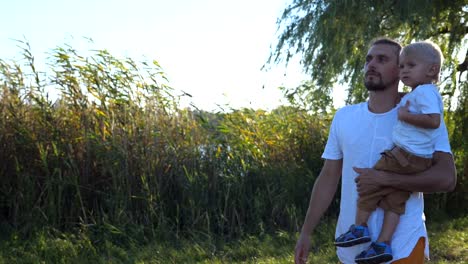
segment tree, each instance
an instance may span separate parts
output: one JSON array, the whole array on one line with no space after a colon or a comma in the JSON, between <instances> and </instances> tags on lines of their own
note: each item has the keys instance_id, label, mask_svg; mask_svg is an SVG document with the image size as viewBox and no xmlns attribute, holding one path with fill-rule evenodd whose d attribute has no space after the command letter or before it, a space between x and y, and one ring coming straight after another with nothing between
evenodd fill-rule
<instances>
[{"instance_id":1,"label":"tree","mask_svg":"<svg viewBox=\"0 0 468 264\"><path fill-rule=\"evenodd\" d=\"M468 4L466 0L391 0L377 1L355 0L292 0L278 21L279 36L276 48L272 51L269 62L277 63L283 60L287 63L292 56L297 55L301 56L301 63L306 73L310 74L311 80L304 85L291 89L285 95L310 93L312 96L301 96L305 99L321 100L321 104L328 101L332 87L337 83L348 84L348 97L346 103L360 102L366 99L368 94L363 84L362 73L365 56L370 42L377 37L385 36L398 40L404 45L416 40L430 39L440 46L445 58L440 87L447 109L446 120L449 130L451 143L456 160L458 175L458 195L455 195L456 204L465 203L467 198L463 198L468 188L468 143L466 139L468 132L468 84L467 80L468 54ZM456 58L460 54L467 54L463 57ZM312 101L305 103L318 104ZM321 97L313 96L320 93Z\"/></svg>"},{"instance_id":2,"label":"tree","mask_svg":"<svg viewBox=\"0 0 468 264\"><path fill-rule=\"evenodd\" d=\"M347 103L365 100L367 93L363 86L361 70L364 64L365 53L371 40L380 36L386 36L399 40L403 44L407 44L414 40L430 39L439 44L446 58L445 68L447 76L454 77L452 73L457 71L457 66L461 73L465 71L467 62L463 64L457 61L456 56L464 46L468 30L468 5L466 0L455 0L451 1L437 0L377 1L355 0L292 0L291 4L285 9L278 23L278 29L280 33L276 47L270 57L270 62L279 62L283 59L287 61L296 54L301 55L301 62L306 73L309 73L316 87L328 93L336 82L350 83ZM450 81L444 91L452 97L455 92L453 84ZM461 80L461 74L457 78Z\"/></svg>"}]
</instances>

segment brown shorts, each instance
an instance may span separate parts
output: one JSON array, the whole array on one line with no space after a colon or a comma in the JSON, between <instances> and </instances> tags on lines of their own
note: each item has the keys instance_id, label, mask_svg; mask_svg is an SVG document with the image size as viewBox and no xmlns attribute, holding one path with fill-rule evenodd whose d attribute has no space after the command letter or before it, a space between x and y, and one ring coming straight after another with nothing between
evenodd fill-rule
<instances>
[{"instance_id":1,"label":"brown shorts","mask_svg":"<svg viewBox=\"0 0 468 264\"><path fill-rule=\"evenodd\" d=\"M399 147L395 146L395 147L382 153L382 156L379 161L375 164L374 169L392 172L402 174L411 174L423 171L429 168L432 164L432 159L419 157L407 152ZM382 188L373 193L361 196L358 201L358 207L362 210L370 212L375 210L378 206L385 210L391 211L400 215L405 212L405 204L411 193L410 192L393 188Z\"/></svg>"}]
</instances>

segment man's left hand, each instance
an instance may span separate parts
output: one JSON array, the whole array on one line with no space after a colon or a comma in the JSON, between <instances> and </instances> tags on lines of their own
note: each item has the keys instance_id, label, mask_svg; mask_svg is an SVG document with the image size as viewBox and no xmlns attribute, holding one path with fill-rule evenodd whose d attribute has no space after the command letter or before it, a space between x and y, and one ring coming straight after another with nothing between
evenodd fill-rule
<instances>
[{"instance_id":1,"label":"man's left hand","mask_svg":"<svg viewBox=\"0 0 468 264\"><path fill-rule=\"evenodd\" d=\"M382 171L380 171L370 168L363 168L353 167L353 170L359 174L355 179L356 184L357 186L357 190L360 196L374 192L382 186L383 186L383 182L384 176Z\"/></svg>"}]
</instances>

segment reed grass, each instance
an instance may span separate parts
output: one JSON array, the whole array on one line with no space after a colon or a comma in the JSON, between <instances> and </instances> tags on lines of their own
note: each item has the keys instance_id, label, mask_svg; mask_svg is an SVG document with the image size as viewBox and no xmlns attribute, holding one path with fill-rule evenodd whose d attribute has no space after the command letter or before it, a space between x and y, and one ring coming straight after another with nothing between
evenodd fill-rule
<instances>
[{"instance_id":1,"label":"reed grass","mask_svg":"<svg viewBox=\"0 0 468 264\"><path fill-rule=\"evenodd\" d=\"M305 111L292 107L281 107L271 112L249 109L234 110L227 112L210 113L198 110L180 108L158 62L136 62L129 58L116 58L105 50L97 50L89 56L82 56L70 46L56 47L49 55L48 62L49 68L39 73L28 43L24 43L22 64L0 60L0 143L2 147L0 171L0 220L26 234L39 227L46 226L62 230L107 228L118 234L135 228L144 237L202 234L232 237L259 230L271 230L277 227L292 230L298 227L304 212L304 200L320 168L320 154L327 134L328 117L313 118ZM49 95L53 90L58 94L53 101ZM134 226L143 226L142 231Z\"/></svg>"}]
</instances>

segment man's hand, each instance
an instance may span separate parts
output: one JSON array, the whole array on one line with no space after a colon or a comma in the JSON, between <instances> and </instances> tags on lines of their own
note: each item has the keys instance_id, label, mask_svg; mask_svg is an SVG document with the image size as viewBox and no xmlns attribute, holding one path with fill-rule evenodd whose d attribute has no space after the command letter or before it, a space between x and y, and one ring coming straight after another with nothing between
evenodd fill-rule
<instances>
[{"instance_id":1,"label":"man's hand","mask_svg":"<svg viewBox=\"0 0 468 264\"><path fill-rule=\"evenodd\" d=\"M359 174L355 179L355 181L357 186L357 190L360 196L370 193L372 193L379 188L384 185L384 177L383 173L385 172L380 171L370 168L361 168L353 167L353 170Z\"/></svg>"},{"instance_id":2,"label":"man's hand","mask_svg":"<svg viewBox=\"0 0 468 264\"><path fill-rule=\"evenodd\" d=\"M310 243L310 239L308 235L304 234L301 232L300 236L297 242L295 249L295 264L304 264L308 261L307 260L309 253Z\"/></svg>"}]
</instances>

